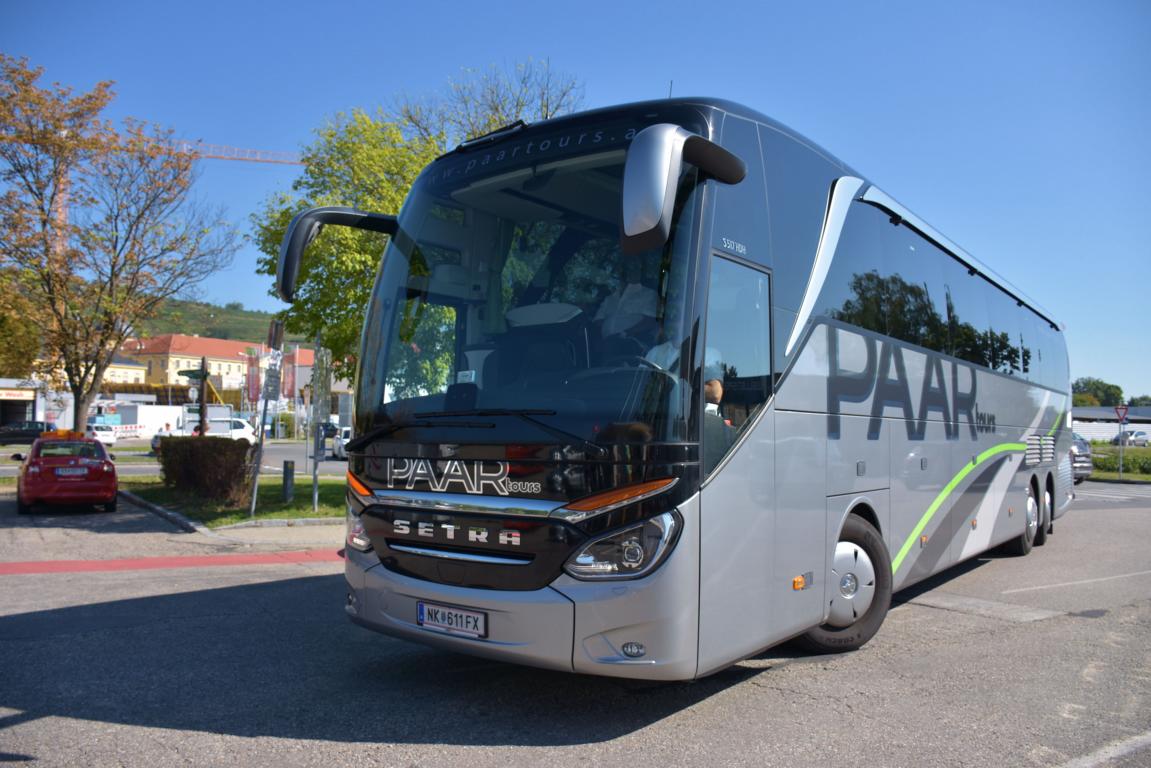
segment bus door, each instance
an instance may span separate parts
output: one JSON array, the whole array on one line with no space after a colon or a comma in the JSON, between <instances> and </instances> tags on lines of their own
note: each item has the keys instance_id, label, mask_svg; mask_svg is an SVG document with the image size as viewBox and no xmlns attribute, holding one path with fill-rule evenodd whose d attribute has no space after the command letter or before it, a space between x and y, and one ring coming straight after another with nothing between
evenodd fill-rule
<instances>
[{"instance_id":1,"label":"bus door","mask_svg":"<svg viewBox=\"0 0 1151 768\"><path fill-rule=\"evenodd\" d=\"M767 406L772 390L771 349L770 274L755 267L717 255L711 259L702 376L704 395L700 408L701 468L705 479L700 498L700 601L699 674L738 655L748 655L765 646L776 631L780 610L794 610L799 603L809 603L806 612L818 619L823 591L809 590L803 595L789 596L790 606L773 606L780 593L779 558L793 559L806 551L823 566L825 531L821 476L817 504L811 509L778 511L774 474L777 432L775 413ZM791 573L786 580L787 591L791 593Z\"/></svg>"}]
</instances>

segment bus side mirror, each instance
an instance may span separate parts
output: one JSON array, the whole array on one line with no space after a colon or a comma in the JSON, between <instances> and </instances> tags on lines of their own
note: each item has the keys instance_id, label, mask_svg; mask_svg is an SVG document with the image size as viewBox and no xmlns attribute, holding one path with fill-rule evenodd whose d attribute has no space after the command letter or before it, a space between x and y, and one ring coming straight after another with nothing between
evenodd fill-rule
<instances>
[{"instance_id":1,"label":"bus side mirror","mask_svg":"<svg viewBox=\"0 0 1151 768\"><path fill-rule=\"evenodd\" d=\"M665 123L650 126L637 133L628 148L623 177L621 248L625 254L636 253L663 245L669 238L674 210L676 189L684 162L694 165L710 177L727 184L738 184L746 175L746 165L740 158L716 144L679 126Z\"/></svg>"},{"instance_id":2,"label":"bus side mirror","mask_svg":"<svg viewBox=\"0 0 1151 768\"><path fill-rule=\"evenodd\" d=\"M320 232L325 224L352 227L394 236L398 230L398 223L395 216L363 212L355 209L342 207L320 207L304 211L294 217L289 225L282 242L277 268L276 285L278 294L283 301L291 303L295 297L300 264L304 250Z\"/></svg>"}]
</instances>

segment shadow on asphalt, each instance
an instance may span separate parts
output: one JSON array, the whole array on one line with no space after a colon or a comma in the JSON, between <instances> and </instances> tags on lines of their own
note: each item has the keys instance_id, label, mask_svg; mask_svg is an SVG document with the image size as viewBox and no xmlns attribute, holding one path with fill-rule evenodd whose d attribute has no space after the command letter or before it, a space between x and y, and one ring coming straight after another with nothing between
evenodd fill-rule
<instances>
[{"instance_id":1,"label":"shadow on asphalt","mask_svg":"<svg viewBox=\"0 0 1151 768\"><path fill-rule=\"evenodd\" d=\"M931 591L980 568L995 560L1007 557L995 549L953 566L939 573L902 590L894 594L892 598L892 606L904 604L925 593Z\"/></svg>"},{"instance_id":2,"label":"shadow on asphalt","mask_svg":"<svg viewBox=\"0 0 1151 768\"><path fill-rule=\"evenodd\" d=\"M0 617L0 706L21 710L18 721L53 716L181 730L341 742L551 746L607 741L637 731L764 671L736 667L694 683L656 685L543 671L452 654L389 638L353 626L343 614L343 575L330 575L102 603ZM15 723L0 719L0 729Z\"/></svg>"},{"instance_id":3,"label":"shadow on asphalt","mask_svg":"<svg viewBox=\"0 0 1151 768\"><path fill-rule=\"evenodd\" d=\"M137 509L129 506L121 499L121 509L111 514L91 505L37 505L29 515L16 515L14 494L9 504L7 498L0 500L0 530L51 528L78 530L94 533L113 534L172 532L182 532L178 527L155 515L144 513Z\"/></svg>"}]
</instances>

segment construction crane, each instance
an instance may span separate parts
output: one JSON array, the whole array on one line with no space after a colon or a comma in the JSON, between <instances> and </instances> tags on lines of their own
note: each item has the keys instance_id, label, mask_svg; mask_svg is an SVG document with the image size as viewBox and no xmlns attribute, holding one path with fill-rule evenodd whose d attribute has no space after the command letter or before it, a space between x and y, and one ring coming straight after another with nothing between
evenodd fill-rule
<instances>
[{"instance_id":1,"label":"construction crane","mask_svg":"<svg viewBox=\"0 0 1151 768\"><path fill-rule=\"evenodd\" d=\"M173 152L191 155L198 159L207 159L287 165L305 165L296 153L243 148L226 145L184 141L167 142ZM70 181L67 173L60 169L57 180L57 191L52 203L52 217L57 227L57 232L63 232L68 220L67 211L70 194ZM54 247L59 251L64 247L63 239L58 239Z\"/></svg>"},{"instance_id":2,"label":"construction crane","mask_svg":"<svg viewBox=\"0 0 1151 768\"><path fill-rule=\"evenodd\" d=\"M227 145L211 144L200 142L177 141L170 144L175 151L193 155L201 159L210 159L290 165L304 165L296 153L241 148Z\"/></svg>"}]
</instances>

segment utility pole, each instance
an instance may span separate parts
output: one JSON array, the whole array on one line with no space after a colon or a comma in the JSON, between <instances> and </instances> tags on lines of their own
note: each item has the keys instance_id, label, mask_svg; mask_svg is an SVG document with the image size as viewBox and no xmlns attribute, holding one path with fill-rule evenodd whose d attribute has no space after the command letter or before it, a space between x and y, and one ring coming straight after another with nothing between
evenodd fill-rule
<instances>
[{"instance_id":1,"label":"utility pole","mask_svg":"<svg viewBox=\"0 0 1151 768\"><path fill-rule=\"evenodd\" d=\"M269 327L267 345L270 349L270 361L267 369L263 392L263 411L260 421L257 442L252 455L252 487L249 514L251 518L255 517L260 468L261 464L269 399L274 395L278 396L280 389L279 367L280 363L280 350L282 345L283 325L282 321L272 320Z\"/></svg>"},{"instance_id":2,"label":"utility pole","mask_svg":"<svg viewBox=\"0 0 1151 768\"><path fill-rule=\"evenodd\" d=\"M200 367L201 394L199 418L199 435L202 437L206 436L206 424L207 426L206 411L208 402L207 393L207 374L206 357L202 357Z\"/></svg>"}]
</instances>

